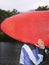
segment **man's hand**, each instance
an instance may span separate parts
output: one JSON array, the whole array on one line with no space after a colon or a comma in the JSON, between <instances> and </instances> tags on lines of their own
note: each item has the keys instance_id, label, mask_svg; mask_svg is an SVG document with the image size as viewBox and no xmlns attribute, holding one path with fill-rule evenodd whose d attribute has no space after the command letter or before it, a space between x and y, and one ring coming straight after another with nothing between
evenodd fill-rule
<instances>
[{"instance_id":1,"label":"man's hand","mask_svg":"<svg viewBox=\"0 0 49 65\"><path fill-rule=\"evenodd\" d=\"M38 45L35 45L41 49L45 49L45 47L44 42L40 39L38 39Z\"/></svg>"}]
</instances>

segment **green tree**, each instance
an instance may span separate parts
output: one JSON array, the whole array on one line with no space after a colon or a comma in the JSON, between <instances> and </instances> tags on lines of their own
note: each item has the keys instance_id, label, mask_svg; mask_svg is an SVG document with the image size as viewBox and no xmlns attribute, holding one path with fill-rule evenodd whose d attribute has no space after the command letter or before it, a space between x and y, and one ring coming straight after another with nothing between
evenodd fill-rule
<instances>
[{"instance_id":1,"label":"green tree","mask_svg":"<svg viewBox=\"0 0 49 65\"><path fill-rule=\"evenodd\" d=\"M19 12L15 9L12 10L14 11L7 10L9 11L1 10L0 8L0 24L4 19L16 14L17 14L21 13Z\"/></svg>"},{"instance_id":2,"label":"green tree","mask_svg":"<svg viewBox=\"0 0 49 65\"><path fill-rule=\"evenodd\" d=\"M34 10L38 11L45 10L49 10L49 7L47 6L40 6L36 9Z\"/></svg>"},{"instance_id":3,"label":"green tree","mask_svg":"<svg viewBox=\"0 0 49 65\"><path fill-rule=\"evenodd\" d=\"M11 16L16 14L16 15L20 13L21 12L19 12L15 9L11 10L13 11L8 10L8 11L0 9L0 23L2 23L2 21ZM9 39L12 40L11 38L7 36L0 30L0 41L8 39L7 40Z\"/></svg>"},{"instance_id":4,"label":"green tree","mask_svg":"<svg viewBox=\"0 0 49 65\"><path fill-rule=\"evenodd\" d=\"M13 15L21 13L16 10L17 9L12 9L14 10L10 13Z\"/></svg>"}]
</instances>

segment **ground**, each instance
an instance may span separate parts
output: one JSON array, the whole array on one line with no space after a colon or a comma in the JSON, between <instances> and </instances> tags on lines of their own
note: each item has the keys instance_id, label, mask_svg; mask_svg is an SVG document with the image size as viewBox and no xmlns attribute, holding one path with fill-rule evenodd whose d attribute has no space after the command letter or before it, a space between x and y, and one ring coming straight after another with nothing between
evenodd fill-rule
<instances>
[{"instance_id":1,"label":"ground","mask_svg":"<svg viewBox=\"0 0 49 65\"><path fill-rule=\"evenodd\" d=\"M0 42L0 54L1 52L0 57L0 65L19 65L19 61L21 48L24 43L18 42L19 41L15 42ZM40 65L49 65L49 54L46 54L44 60Z\"/></svg>"}]
</instances>

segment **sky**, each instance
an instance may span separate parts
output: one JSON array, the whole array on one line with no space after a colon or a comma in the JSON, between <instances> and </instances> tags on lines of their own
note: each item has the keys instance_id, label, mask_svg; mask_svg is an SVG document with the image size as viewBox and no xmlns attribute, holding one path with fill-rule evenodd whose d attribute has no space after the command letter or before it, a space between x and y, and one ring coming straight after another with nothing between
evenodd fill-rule
<instances>
[{"instance_id":1,"label":"sky","mask_svg":"<svg viewBox=\"0 0 49 65\"><path fill-rule=\"evenodd\" d=\"M49 8L49 0L0 0L0 9L9 10L13 11L11 10L15 9L21 12L23 12L36 9L37 8L40 6L44 6L48 5Z\"/></svg>"}]
</instances>

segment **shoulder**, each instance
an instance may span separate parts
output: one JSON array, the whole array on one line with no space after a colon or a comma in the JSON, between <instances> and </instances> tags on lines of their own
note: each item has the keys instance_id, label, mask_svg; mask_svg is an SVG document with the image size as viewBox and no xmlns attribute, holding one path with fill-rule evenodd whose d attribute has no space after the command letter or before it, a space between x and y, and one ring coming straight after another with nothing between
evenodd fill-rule
<instances>
[{"instance_id":1,"label":"shoulder","mask_svg":"<svg viewBox=\"0 0 49 65\"><path fill-rule=\"evenodd\" d=\"M38 47L34 46L36 45L30 44L25 44L21 47L24 48L30 48L32 50Z\"/></svg>"},{"instance_id":2,"label":"shoulder","mask_svg":"<svg viewBox=\"0 0 49 65\"><path fill-rule=\"evenodd\" d=\"M25 44L21 47L24 48L28 46L29 45Z\"/></svg>"}]
</instances>

